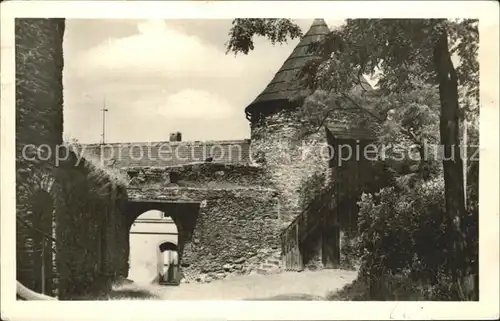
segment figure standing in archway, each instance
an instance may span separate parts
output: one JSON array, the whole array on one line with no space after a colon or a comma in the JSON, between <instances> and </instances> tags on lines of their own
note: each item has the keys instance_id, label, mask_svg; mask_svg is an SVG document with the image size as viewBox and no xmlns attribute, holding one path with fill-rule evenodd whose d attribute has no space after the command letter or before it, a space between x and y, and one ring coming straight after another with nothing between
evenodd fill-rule
<instances>
[{"instance_id":1,"label":"figure standing in archway","mask_svg":"<svg viewBox=\"0 0 500 321\"><path fill-rule=\"evenodd\" d=\"M177 245L170 242L166 242L161 244L159 249L161 254L162 269L159 272L159 280L160 284L178 285L178 262L179 262L177 249Z\"/></svg>"},{"instance_id":2,"label":"figure standing in archway","mask_svg":"<svg viewBox=\"0 0 500 321\"><path fill-rule=\"evenodd\" d=\"M163 256L162 283L167 284L173 284L178 285L178 276L177 278L178 270L178 255L177 250L173 249L171 250L167 250L162 252Z\"/></svg>"},{"instance_id":3,"label":"figure standing in archway","mask_svg":"<svg viewBox=\"0 0 500 321\"><path fill-rule=\"evenodd\" d=\"M170 253L170 260L168 278L167 282L170 284L174 283L175 284L179 283L177 282L178 262L178 255L177 251L169 251Z\"/></svg>"},{"instance_id":4,"label":"figure standing in archway","mask_svg":"<svg viewBox=\"0 0 500 321\"><path fill-rule=\"evenodd\" d=\"M171 260L170 256L171 252L170 250L167 250L162 252L163 260L163 266L161 278L162 283L168 283L170 269L170 264Z\"/></svg>"}]
</instances>

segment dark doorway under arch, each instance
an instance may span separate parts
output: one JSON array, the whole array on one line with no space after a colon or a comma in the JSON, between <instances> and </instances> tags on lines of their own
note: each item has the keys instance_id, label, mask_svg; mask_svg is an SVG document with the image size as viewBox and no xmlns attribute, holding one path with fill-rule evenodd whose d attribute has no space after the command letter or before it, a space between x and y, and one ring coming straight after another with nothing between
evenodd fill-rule
<instances>
[{"instance_id":1,"label":"dark doorway under arch","mask_svg":"<svg viewBox=\"0 0 500 321\"><path fill-rule=\"evenodd\" d=\"M178 248L176 244L167 241L160 244L159 249L160 247L160 252L169 251L167 250L174 251L178 251Z\"/></svg>"},{"instance_id":2,"label":"dark doorway under arch","mask_svg":"<svg viewBox=\"0 0 500 321\"><path fill-rule=\"evenodd\" d=\"M179 268L178 246L176 244L167 241L160 244L159 247L160 254L162 265L161 274L159 277L159 284L168 285L179 285L180 281Z\"/></svg>"}]
</instances>

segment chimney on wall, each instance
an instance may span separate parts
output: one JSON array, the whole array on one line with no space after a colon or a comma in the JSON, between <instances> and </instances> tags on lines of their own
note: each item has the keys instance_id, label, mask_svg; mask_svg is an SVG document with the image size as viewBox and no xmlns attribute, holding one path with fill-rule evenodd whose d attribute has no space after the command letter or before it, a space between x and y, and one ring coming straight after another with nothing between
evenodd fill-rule
<instances>
[{"instance_id":1,"label":"chimney on wall","mask_svg":"<svg viewBox=\"0 0 500 321\"><path fill-rule=\"evenodd\" d=\"M182 140L182 136L180 132L174 132L176 133L171 133L170 136L170 142L181 142Z\"/></svg>"}]
</instances>

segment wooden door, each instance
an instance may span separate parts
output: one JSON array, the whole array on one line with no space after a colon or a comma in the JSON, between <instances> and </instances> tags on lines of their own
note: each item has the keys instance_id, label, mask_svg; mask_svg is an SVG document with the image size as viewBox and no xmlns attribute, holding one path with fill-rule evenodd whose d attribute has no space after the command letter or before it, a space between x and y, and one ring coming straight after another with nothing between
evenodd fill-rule
<instances>
[{"instance_id":1,"label":"wooden door","mask_svg":"<svg viewBox=\"0 0 500 321\"><path fill-rule=\"evenodd\" d=\"M340 264L340 230L338 225L333 225L331 226L327 226L323 229L322 242L322 256L323 264L325 268L338 268Z\"/></svg>"}]
</instances>

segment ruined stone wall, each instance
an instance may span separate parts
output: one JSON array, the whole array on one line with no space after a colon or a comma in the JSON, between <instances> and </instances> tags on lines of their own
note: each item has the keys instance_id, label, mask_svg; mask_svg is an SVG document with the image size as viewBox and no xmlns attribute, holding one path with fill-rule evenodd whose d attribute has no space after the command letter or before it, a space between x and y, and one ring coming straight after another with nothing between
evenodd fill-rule
<instances>
[{"instance_id":1,"label":"ruined stone wall","mask_svg":"<svg viewBox=\"0 0 500 321\"><path fill-rule=\"evenodd\" d=\"M34 217L34 201L39 195L47 193L51 198L56 190L53 180L54 158L49 156L49 150L54 151L56 145L62 143L62 128L63 124L62 105L63 101L62 88L62 71L63 67L62 44L64 32L64 19L15 19L16 96L16 214L17 218L16 231L16 246L17 276L18 280L31 289L40 289L40 280L35 265L40 265L40 251L34 251L35 242L40 242L42 232L52 237L52 224L44 224L38 232L33 229ZM37 152L36 147L46 144L45 149L41 150L41 157L37 157ZM45 213L49 222L53 220L52 213L48 208L49 213ZM30 145L37 146L32 148L26 148Z\"/></svg>"},{"instance_id":2,"label":"ruined stone wall","mask_svg":"<svg viewBox=\"0 0 500 321\"><path fill-rule=\"evenodd\" d=\"M303 199L306 192L304 188L309 180L315 176L323 176L323 184L327 185L329 181L328 161L321 155L328 156L327 142L325 132L321 130L314 134L302 139L297 139L306 124L298 116L296 111L283 110L277 113L267 116L251 125L251 153L253 161L263 163L271 182L279 193L280 205L280 227L285 228L304 208L308 201Z\"/></svg>"},{"instance_id":3,"label":"ruined stone wall","mask_svg":"<svg viewBox=\"0 0 500 321\"><path fill-rule=\"evenodd\" d=\"M204 163L196 163L181 166L161 167L128 167L123 169L131 179L131 186L163 187L167 185L172 184L184 187L214 187L219 188L224 187L249 186L269 186L270 184L262 167L246 165L236 164Z\"/></svg>"},{"instance_id":4,"label":"ruined stone wall","mask_svg":"<svg viewBox=\"0 0 500 321\"><path fill-rule=\"evenodd\" d=\"M173 217L177 224L183 225L182 221L194 219L192 231L182 231L182 226L178 226L181 252L181 269L187 282L207 282L214 279L220 279L232 274L244 274L256 271L265 259L279 257L280 252L278 223L278 213L279 209L276 191L266 188L242 187L230 189L204 188L161 188L128 189L129 199L134 201L157 199L168 199L180 202L200 202L201 206L196 213L183 212Z\"/></svg>"}]
</instances>

